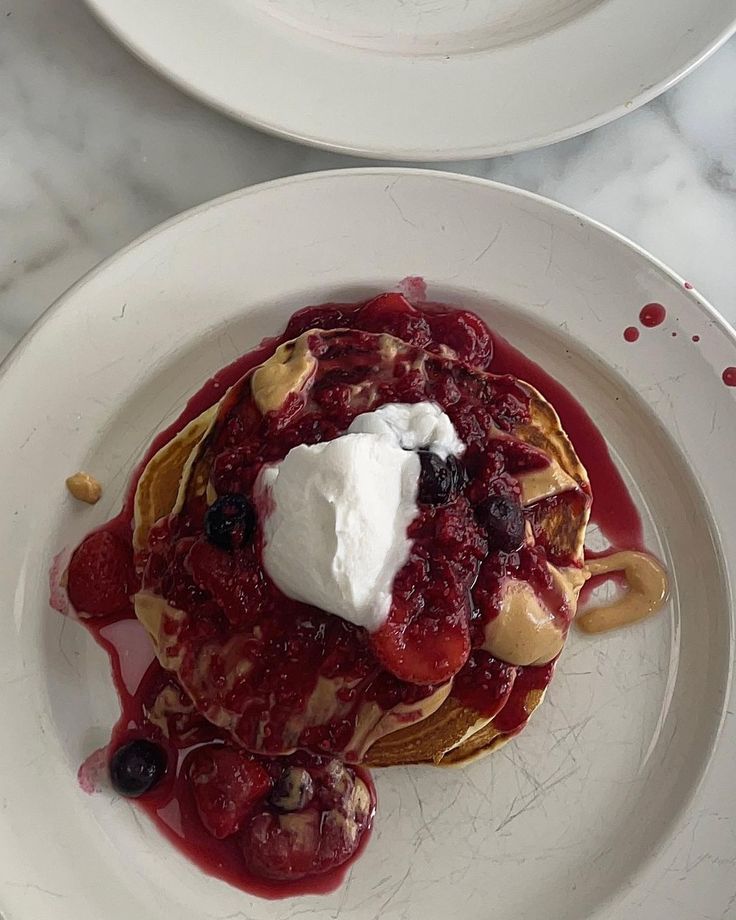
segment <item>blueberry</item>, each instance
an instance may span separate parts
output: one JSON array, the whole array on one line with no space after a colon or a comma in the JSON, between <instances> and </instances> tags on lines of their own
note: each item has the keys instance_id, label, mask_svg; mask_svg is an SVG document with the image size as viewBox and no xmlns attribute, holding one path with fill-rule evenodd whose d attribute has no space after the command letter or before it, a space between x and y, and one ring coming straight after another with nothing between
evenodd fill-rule
<instances>
[{"instance_id":1,"label":"blueberry","mask_svg":"<svg viewBox=\"0 0 736 920\"><path fill-rule=\"evenodd\" d=\"M421 449L418 453L421 466L418 490L418 499L421 503L433 505L443 505L452 500L465 484L464 472L456 457L450 456L444 461L436 453Z\"/></svg>"},{"instance_id":2,"label":"blueberry","mask_svg":"<svg viewBox=\"0 0 736 920\"><path fill-rule=\"evenodd\" d=\"M490 548L508 553L515 552L523 545L525 533L525 523L521 504L513 499L498 495L493 495L481 502L476 509L476 516L487 532Z\"/></svg>"},{"instance_id":3,"label":"blueberry","mask_svg":"<svg viewBox=\"0 0 736 920\"><path fill-rule=\"evenodd\" d=\"M110 761L109 770L112 784L116 791L125 797L136 798L151 790L165 775L167 764L167 756L161 746L147 739L139 739L124 744L115 751Z\"/></svg>"},{"instance_id":4,"label":"blueberry","mask_svg":"<svg viewBox=\"0 0 736 920\"><path fill-rule=\"evenodd\" d=\"M302 810L311 802L314 796L314 784L310 773L302 767L287 767L282 773L270 795L270 803L280 810L286 812Z\"/></svg>"},{"instance_id":5,"label":"blueberry","mask_svg":"<svg viewBox=\"0 0 736 920\"><path fill-rule=\"evenodd\" d=\"M256 513L250 501L244 496L237 494L225 494L216 499L206 512L204 523L205 534L209 542L225 550L231 550L248 542L252 539L256 526Z\"/></svg>"}]
</instances>

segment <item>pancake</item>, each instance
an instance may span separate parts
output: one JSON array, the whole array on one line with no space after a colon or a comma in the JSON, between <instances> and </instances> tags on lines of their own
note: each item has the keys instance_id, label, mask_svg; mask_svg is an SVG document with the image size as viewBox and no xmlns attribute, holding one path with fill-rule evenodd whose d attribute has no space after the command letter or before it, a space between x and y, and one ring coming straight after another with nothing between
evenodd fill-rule
<instances>
[{"instance_id":1,"label":"pancake","mask_svg":"<svg viewBox=\"0 0 736 920\"><path fill-rule=\"evenodd\" d=\"M574 613L583 575L583 546L590 505L588 478L552 406L532 387L511 377L499 377L468 367L448 353L436 355L387 335L341 330L311 330L279 347L273 357L235 384L218 404L193 421L149 461L138 483L135 499L134 549L144 585L135 598L136 614L151 635L161 665L175 673L200 713L255 752L285 754L303 745L378 767L409 763L460 764L491 752L521 730L542 699ZM525 513L526 537L518 565L491 553L467 573L467 594L472 586L474 652L462 672L436 686L413 686L397 680L376 658L361 632L340 619L279 597L279 605L333 636L336 648L347 648L357 661L351 674L324 664L328 654L312 661L307 632L296 669L310 671L307 690L288 713L274 695L257 701L257 718L253 717L255 671L283 634L269 640L270 619L252 611L253 597L237 595L244 621L226 621L217 593L189 583L181 590L181 564L173 551L163 557L158 550L176 539L189 553L201 529L202 516L222 487L248 493L258 464L279 460L295 444L329 439L343 433L352 417L390 401L435 401L447 412L468 448L467 460L474 467L462 500L471 512L487 491L489 475L517 492ZM504 683L476 706L478 695L468 677L472 667L503 676ZM245 559L256 596L267 580L252 557ZM331 410L327 396L339 402L339 411ZM468 545L478 536L468 531Z\"/></svg>"}]
</instances>

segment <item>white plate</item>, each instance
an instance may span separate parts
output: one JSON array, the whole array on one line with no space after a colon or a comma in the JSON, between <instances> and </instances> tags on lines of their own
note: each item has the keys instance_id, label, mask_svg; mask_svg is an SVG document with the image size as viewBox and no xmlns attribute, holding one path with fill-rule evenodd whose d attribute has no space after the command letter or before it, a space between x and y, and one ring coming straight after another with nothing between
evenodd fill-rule
<instances>
[{"instance_id":1,"label":"white plate","mask_svg":"<svg viewBox=\"0 0 736 920\"><path fill-rule=\"evenodd\" d=\"M438 160L500 155L559 141L608 122L656 96L714 51L736 29L736 0L243 0L87 0L92 9L135 53L191 93L231 115L273 133L337 151L411 160Z\"/></svg>"},{"instance_id":2,"label":"white plate","mask_svg":"<svg viewBox=\"0 0 736 920\"><path fill-rule=\"evenodd\" d=\"M736 448L736 391L723 385L722 370L736 363L735 335L709 306L669 271L617 235L569 210L512 188L445 174L373 169L297 177L237 193L175 219L104 264L63 297L8 360L0 386L1 480L0 556L0 704L4 741L0 748L0 909L9 920L177 920L309 918L515 920L694 920L734 916L736 846L736 717L728 715L736 548L733 465ZM106 740L117 709L105 656L82 628L48 609L47 574L53 556L117 510L132 466L151 437L210 373L279 327L296 307L333 298L356 298L391 286L408 273L424 275L434 298L468 304L577 394L606 435L641 507L650 547L664 558L673 576L670 610L633 628L595 639L573 635L545 704L524 734L501 753L466 769L400 768L376 773L380 802L375 835L346 885L331 896L284 902L258 901L194 870L124 799L82 793L74 776L83 757ZM93 471L106 485L99 506L80 506L65 493L64 478L79 467ZM628 345L621 334L650 300L667 305L667 322Z\"/></svg>"}]
</instances>

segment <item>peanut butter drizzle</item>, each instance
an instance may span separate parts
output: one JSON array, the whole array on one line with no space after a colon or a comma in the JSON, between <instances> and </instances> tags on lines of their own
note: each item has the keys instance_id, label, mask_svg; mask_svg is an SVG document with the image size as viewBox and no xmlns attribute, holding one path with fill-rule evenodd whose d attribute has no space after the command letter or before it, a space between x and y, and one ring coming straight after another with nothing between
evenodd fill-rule
<instances>
[{"instance_id":1,"label":"peanut butter drizzle","mask_svg":"<svg viewBox=\"0 0 736 920\"><path fill-rule=\"evenodd\" d=\"M253 371L251 382L251 388L256 405L263 414L280 409L290 394L301 391L315 370L317 362L309 349L309 331L294 339L279 346L271 357Z\"/></svg>"},{"instance_id":2,"label":"peanut butter drizzle","mask_svg":"<svg viewBox=\"0 0 736 920\"><path fill-rule=\"evenodd\" d=\"M611 603L594 607L582 613L576 621L578 627L588 633L599 633L639 621L660 609L666 601L668 592L668 581L666 572L660 563L648 554L632 551L621 551L608 556L587 561L586 567L591 576L619 572L624 574L628 588L624 595Z\"/></svg>"}]
</instances>

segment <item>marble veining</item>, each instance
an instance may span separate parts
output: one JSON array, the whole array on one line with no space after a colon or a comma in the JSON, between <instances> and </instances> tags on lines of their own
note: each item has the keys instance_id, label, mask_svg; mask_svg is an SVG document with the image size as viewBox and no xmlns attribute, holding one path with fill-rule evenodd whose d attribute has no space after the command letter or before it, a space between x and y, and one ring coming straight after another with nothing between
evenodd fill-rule
<instances>
[{"instance_id":1,"label":"marble veining","mask_svg":"<svg viewBox=\"0 0 736 920\"><path fill-rule=\"evenodd\" d=\"M186 97L131 56L91 17L81 0L0 0L0 359L51 303L89 268L158 223L184 209L243 186L298 172L374 163L300 147L237 124ZM501 180L555 198L604 222L640 243L691 281L732 323L736 323L736 48L735 39L677 87L644 108L590 134L541 150L495 160L452 163L442 168ZM732 854L734 828L715 811L702 811L682 831L682 847L658 883L667 885L672 920L706 920L696 895L708 887L717 892L718 913L708 913L709 920L736 918L736 885L733 859L711 854L709 845ZM573 726L550 704L549 725L556 744L536 753L543 768L537 781L513 748L502 755L497 791L491 774L491 795L500 796L497 834L516 828L566 777L591 716ZM404 815L402 833L412 841L458 829L447 817L458 804L458 788L443 775L432 774L414 779L417 804ZM403 876L384 876L377 883L386 917L407 916L410 867ZM468 820L461 833L479 841L477 819L485 792L477 786L471 768L459 795ZM598 663L581 658L559 678L570 683L572 693ZM52 912L67 891L25 885ZM401 812L402 802L393 788L385 790L383 811L386 820ZM467 870L448 849L449 882L460 885ZM618 706L620 686L600 681L593 689ZM650 679L656 683L664 667L656 660L642 659ZM277 914L284 919L304 912L300 904L285 904ZM630 893L633 909L651 893L645 888ZM340 914L348 894L347 885L334 915ZM478 907L485 893L469 892ZM249 910L218 916L245 917ZM726 784L725 764L718 778ZM63 643L76 641L69 631ZM508 861L525 858L511 852Z\"/></svg>"},{"instance_id":2,"label":"marble veining","mask_svg":"<svg viewBox=\"0 0 736 920\"><path fill-rule=\"evenodd\" d=\"M237 124L183 95L131 56L93 18L80 0L0 0L0 279L0 356L7 352L51 302L89 268L159 222L184 209L235 188L293 173L372 162L304 148ZM690 280L732 322L736 322L734 254L736 250L736 93L736 40L728 44L686 80L653 103L602 129L551 147L506 158L453 163L444 168L492 178L545 194L595 217L637 241Z\"/></svg>"}]
</instances>

